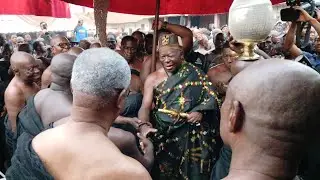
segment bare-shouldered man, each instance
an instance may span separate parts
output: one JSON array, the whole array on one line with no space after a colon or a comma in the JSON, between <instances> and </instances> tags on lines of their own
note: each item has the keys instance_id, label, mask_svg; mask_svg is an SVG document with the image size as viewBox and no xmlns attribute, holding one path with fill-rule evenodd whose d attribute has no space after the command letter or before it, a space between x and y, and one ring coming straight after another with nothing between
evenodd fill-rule
<instances>
[{"instance_id":1,"label":"bare-shouldered man","mask_svg":"<svg viewBox=\"0 0 320 180\"><path fill-rule=\"evenodd\" d=\"M164 67L149 75L145 83L143 102L139 112L139 118L143 123L139 126L141 134L146 137L150 134L155 133L152 137L156 152L154 170L153 176L158 179L194 179L195 177L201 179L209 179L211 173L201 166L207 166L210 161L215 158L216 154L220 147L216 134L218 127L218 118L217 114L218 106L216 102L215 95L210 84L211 84L200 69L184 61L184 55L183 48L179 45L177 36L173 34L162 34L159 39L159 53L160 61ZM188 159L190 155L188 151L196 150L200 158L191 160L186 164L182 159ZM209 148L200 147L202 143L207 144ZM208 132L205 137L201 134L202 130ZM194 137L188 136L188 134L194 134ZM193 171L192 175L187 172ZM207 162L202 164L199 162ZM198 142L197 138L201 139Z\"/></svg>"},{"instance_id":2,"label":"bare-shouldered man","mask_svg":"<svg viewBox=\"0 0 320 180\"><path fill-rule=\"evenodd\" d=\"M180 37L182 42L182 48L185 54L190 53L188 52L192 49L193 43L193 35L191 30L183 26L167 23L168 22L159 21L158 26L158 30L160 30L165 33L169 32L174 34ZM148 76L152 73L151 71L151 67L152 55L148 55L144 57L144 61L142 66L140 80L141 78L142 83L144 84ZM159 59L158 55L157 53L156 70L163 68L163 67Z\"/></svg>"},{"instance_id":3,"label":"bare-shouldered man","mask_svg":"<svg viewBox=\"0 0 320 180\"><path fill-rule=\"evenodd\" d=\"M319 99L320 83L320 77L318 73L310 68L299 63L286 60L276 59L270 59L266 60L260 60L252 64L235 76L229 85L226 97L221 109L221 121L220 126L221 136L225 144L232 148L232 154L230 171L225 180L265 180L294 179L296 175L301 159L307 157L309 168L312 169L317 166L317 151L310 151L309 147L318 147L318 140L319 134L317 130L320 126L318 119L319 119L320 103ZM313 175L311 179L319 179Z\"/></svg>"},{"instance_id":4,"label":"bare-shouldered man","mask_svg":"<svg viewBox=\"0 0 320 180\"><path fill-rule=\"evenodd\" d=\"M68 52L71 47L70 44L69 40L66 37L62 36L56 36L51 40L52 52L53 56L57 55L61 53ZM51 67L49 66L43 73L42 77L41 78L42 86L41 84L41 89L43 89L48 88L51 83L51 74L52 74L50 69Z\"/></svg>"},{"instance_id":5,"label":"bare-shouldered man","mask_svg":"<svg viewBox=\"0 0 320 180\"><path fill-rule=\"evenodd\" d=\"M31 141L23 141L32 148L24 149L23 142L20 146L25 153L32 154L31 158L24 159L22 167L13 165L16 169L11 168L9 177L15 176L19 176L23 170L28 169L28 175L37 179L41 179L41 177L47 177L53 179L101 179L120 180L124 179L141 180L147 180L151 179L149 174L145 168L137 161L122 154L120 150L109 140L107 134L113 122L118 116L122 108L128 87L130 83L130 68L123 58L115 52L106 48L99 48L85 51L76 59L73 69L71 83L73 94L73 103L71 111L71 115L67 123L55 128L45 131L37 136ZM39 166L30 167L23 166L31 162L30 161L40 162ZM18 147L17 152L21 151Z\"/></svg>"},{"instance_id":6,"label":"bare-shouldered man","mask_svg":"<svg viewBox=\"0 0 320 180\"><path fill-rule=\"evenodd\" d=\"M52 76L52 82L50 88L44 89L40 91L32 98L27 101L27 108L22 110L18 117L18 127L17 138L25 132L34 136L49 128L57 127L67 122L71 112L72 102L72 96L70 83L73 65L77 57L66 53L62 53L55 56L52 60L51 66ZM116 128L111 128L108 134L110 139L121 151L123 153L137 160L148 169L151 170L153 162L153 147L151 142L140 136L139 139L143 144L145 150L144 155L140 152L136 143L137 142L135 136L129 132Z\"/></svg>"},{"instance_id":7,"label":"bare-shouldered man","mask_svg":"<svg viewBox=\"0 0 320 180\"><path fill-rule=\"evenodd\" d=\"M211 81L218 91L219 94L221 98L224 97L227 89L227 87L233 76L231 69L232 64L236 59L237 61L238 54L229 47L228 44L226 44L222 51L222 55L221 60L222 58L222 63L215 66L210 69L209 68L208 74L207 72L210 81Z\"/></svg>"},{"instance_id":8,"label":"bare-shouldered man","mask_svg":"<svg viewBox=\"0 0 320 180\"><path fill-rule=\"evenodd\" d=\"M52 75L51 79L52 81L50 88L45 89L36 94L34 98L34 104L37 112L41 118L44 128L48 128L50 124L62 118L64 118L70 115L71 108L72 102L72 95L70 85L71 74L73 66L76 56L71 55L65 53L59 54L54 57L50 66Z\"/></svg>"},{"instance_id":9,"label":"bare-shouldered man","mask_svg":"<svg viewBox=\"0 0 320 180\"><path fill-rule=\"evenodd\" d=\"M15 75L14 77L8 86L5 92L5 103L8 115L8 122L12 132L15 132L16 128L16 120L17 116L20 111L25 105L26 100L31 96L38 92L40 88L39 87L36 82L40 80L41 75L39 70L35 59L29 54L22 52L17 52L12 55L10 62L12 69Z\"/></svg>"}]
</instances>

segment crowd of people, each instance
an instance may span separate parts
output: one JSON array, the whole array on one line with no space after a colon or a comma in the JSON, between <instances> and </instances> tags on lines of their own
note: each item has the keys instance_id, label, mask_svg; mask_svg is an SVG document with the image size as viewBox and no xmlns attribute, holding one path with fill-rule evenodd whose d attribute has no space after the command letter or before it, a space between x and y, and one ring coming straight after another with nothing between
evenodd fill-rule
<instances>
[{"instance_id":1,"label":"crowd of people","mask_svg":"<svg viewBox=\"0 0 320 180\"><path fill-rule=\"evenodd\" d=\"M34 42L27 36L23 38L13 36L9 41L0 36L1 63L0 67L1 85L1 103L2 109L0 167L8 180L37 179L113 179L206 180L235 179L239 180L304 179L308 180L319 179L320 158L319 154L320 146L318 131L320 124L317 120L320 110L320 38L320 22L301 9L300 21L309 22L313 28L308 48L300 49L295 44L296 23L278 23L267 39L256 46L255 51L261 58L254 61L242 61L238 59L243 51L243 44L234 40L227 26L210 30L206 29L192 29L162 21L158 22L159 38L156 60L156 71L152 73L152 43L153 35L137 31L131 35L119 37L109 33L106 46L99 42L83 39L76 43L71 43L66 37L44 33L50 44L43 38ZM81 31L80 25L77 30Z\"/></svg>"}]
</instances>

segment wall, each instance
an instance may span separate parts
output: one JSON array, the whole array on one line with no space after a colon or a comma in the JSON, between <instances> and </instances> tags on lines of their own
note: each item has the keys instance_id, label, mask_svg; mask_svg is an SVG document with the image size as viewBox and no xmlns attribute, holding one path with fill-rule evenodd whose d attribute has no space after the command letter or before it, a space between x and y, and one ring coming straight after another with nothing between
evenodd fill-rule
<instances>
[{"instance_id":1,"label":"wall","mask_svg":"<svg viewBox=\"0 0 320 180\"><path fill-rule=\"evenodd\" d=\"M117 31L121 29L123 29L126 33L130 34L135 31L139 29L141 31L145 32L149 32L149 30L151 30L152 23L150 19L144 19L137 22L130 23L114 24L108 24L107 27L108 31Z\"/></svg>"}]
</instances>

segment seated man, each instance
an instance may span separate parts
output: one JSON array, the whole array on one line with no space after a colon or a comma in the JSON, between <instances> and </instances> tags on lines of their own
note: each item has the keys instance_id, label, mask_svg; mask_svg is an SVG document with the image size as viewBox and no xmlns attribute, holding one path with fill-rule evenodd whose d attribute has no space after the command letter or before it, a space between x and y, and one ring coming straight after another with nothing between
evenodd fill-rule
<instances>
[{"instance_id":1,"label":"seated man","mask_svg":"<svg viewBox=\"0 0 320 180\"><path fill-rule=\"evenodd\" d=\"M25 132L33 136L37 135L46 129L52 128L64 123L64 121L57 121L63 118L70 116L72 101L72 95L70 87L70 83L72 70L76 57L65 53L63 53L54 57L51 64L52 78L52 82L50 88L42 90L28 99L26 107L20 112L17 119L18 123L17 128L17 133L15 139L16 140ZM135 136L132 134L112 127L109 133L111 141L113 141L122 152L127 155L136 159L143 164L146 168L150 168L153 161L153 152L148 149L145 156L142 155L137 146Z\"/></svg>"},{"instance_id":2,"label":"seated man","mask_svg":"<svg viewBox=\"0 0 320 180\"><path fill-rule=\"evenodd\" d=\"M65 37L63 36L56 36L51 40L52 52L53 56L55 56L61 53L64 53L69 51L71 47L69 40ZM49 66L44 72L41 79L41 89L43 89L48 88L51 83L51 67Z\"/></svg>"},{"instance_id":3,"label":"seated man","mask_svg":"<svg viewBox=\"0 0 320 180\"><path fill-rule=\"evenodd\" d=\"M121 110L127 91L130 81L130 68L121 56L109 49L103 48L86 50L79 56L75 62L72 73L71 85L73 92L73 103L71 112L71 116L67 118L67 123L55 128L45 131L38 135L32 140L32 136L25 133L20 137L17 152L12 160L13 164L11 168L7 171L7 179L91 179L131 179L136 180L146 179L151 179L145 168L137 161L122 154L106 135Z\"/></svg>"},{"instance_id":4,"label":"seated man","mask_svg":"<svg viewBox=\"0 0 320 180\"><path fill-rule=\"evenodd\" d=\"M153 179L208 179L210 176L210 168L213 164L220 147L218 135L218 129L219 125L218 116L218 106L215 93L213 92L211 84L203 72L198 68L184 61L184 52L178 42L178 37L173 34L162 34L159 39L159 56L163 67L150 75L145 82L144 95L143 103L139 112L139 119L143 122L140 126L140 131L144 136L148 136L152 132L157 133L152 137L156 148L155 165L153 175ZM151 121L156 129L153 129L150 123ZM150 115L154 118L150 120Z\"/></svg>"},{"instance_id":5,"label":"seated man","mask_svg":"<svg viewBox=\"0 0 320 180\"><path fill-rule=\"evenodd\" d=\"M136 58L136 54L138 46L137 41L134 37L130 36L126 36L122 39L121 46L121 51L119 52L127 61L131 69L131 80L129 88L129 94L126 98L124 109L120 115L115 122L115 127L121 128L131 132L135 134L139 124L139 120L134 117L138 117L138 112L141 106L143 97L141 93L142 85L140 78L140 73L142 62Z\"/></svg>"},{"instance_id":6,"label":"seated man","mask_svg":"<svg viewBox=\"0 0 320 180\"><path fill-rule=\"evenodd\" d=\"M12 155L12 151L14 147L13 144L13 137L16 130L16 120L17 116L20 111L25 105L27 99L38 92L40 88L36 82L40 81L41 75L36 62L32 55L28 54L24 52L15 52L11 57L11 67L15 75L8 86L5 92L5 104L7 111L7 115L5 119L6 133L6 138L9 152L9 156Z\"/></svg>"},{"instance_id":7,"label":"seated man","mask_svg":"<svg viewBox=\"0 0 320 180\"><path fill-rule=\"evenodd\" d=\"M229 174L225 179L245 180L284 179L294 179L296 175L299 164L307 147L313 143L318 136L317 132L320 127L318 119L320 110L319 91L320 93L320 77L318 73L310 68L299 63L285 60L273 59L258 61L250 66L233 78L229 85L226 97L221 110L221 123L220 128L222 138L225 144L229 145L233 151L231 165Z\"/></svg>"}]
</instances>

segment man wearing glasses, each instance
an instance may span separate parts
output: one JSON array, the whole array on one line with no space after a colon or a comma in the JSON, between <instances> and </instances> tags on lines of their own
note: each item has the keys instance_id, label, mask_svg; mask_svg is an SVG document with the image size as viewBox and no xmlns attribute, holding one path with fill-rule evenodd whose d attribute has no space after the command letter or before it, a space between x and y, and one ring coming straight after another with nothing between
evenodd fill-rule
<instances>
[{"instance_id":1,"label":"man wearing glasses","mask_svg":"<svg viewBox=\"0 0 320 180\"><path fill-rule=\"evenodd\" d=\"M56 36L51 40L52 52L52 56L55 56L59 54L64 53L69 51L71 47L71 45L69 41L66 37L62 36ZM50 65L43 73L42 75L41 82L41 89L43 89L48 88L51 83L51 75L52 73L50 67L51 69Z\"/></svg>"},{"instance_id":2,"label":"man wearing glasses","mask_svg":"<svg viewBox=\"0 0 320 180\"><path fill-rule=\"evenodd\" d=\"M71 45L69 41L66 37L62 36L58 36L54 37L51 41L52 50L52 54L53 56L57 55L61 53L68 52L71 47Z\"/></svg>"},{"instance_id":3,"label":"man wearing glasses","mask_svg":"<svg viewBox=\"0 0 320 180\"><path fill-rule=\"evenodd\" d=\"M222 53L220 64L217 65L208 70L208 76L214 87L216 87L219 94L219 98L222 99L225 95L227 87L233 76L231 72L231 64L238 58L238 54L230 48L228 43L227 42L224 46Z\"/></svg>"}]
</instances>

